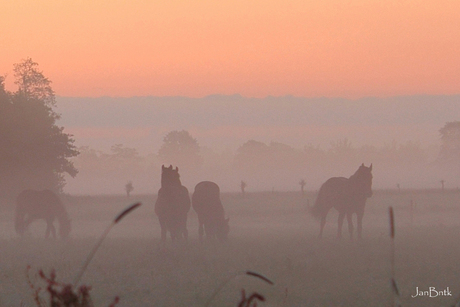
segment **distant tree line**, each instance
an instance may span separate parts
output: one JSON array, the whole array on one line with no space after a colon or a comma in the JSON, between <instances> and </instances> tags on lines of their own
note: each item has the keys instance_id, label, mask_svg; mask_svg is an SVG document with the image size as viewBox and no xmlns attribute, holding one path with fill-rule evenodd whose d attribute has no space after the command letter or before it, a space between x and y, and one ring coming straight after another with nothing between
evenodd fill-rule
<instances>
[{"instance_id":1,"label":"distant tree line","mask_svg":"<svg viewBox=\"0 0 460 307\"><path fill-rule=\"evenodd\" d=\"M451 167L453 166L457 168L460 166L460 121L455 121L453 122L448 122L439 130L441 138L441 145L439 157L438 162L442 163Z\"/></svg>"},{"instance_id":2,"label":"distant tree line","mask_svg":"<svg viewBox=\"0 0 460 307\"><path fill-rule=\"evenodd\" d=\"M147 169L152 170L158 169L161 164L167 165L172 164L191 172L201 169L211 169L217 172L228 172L229 169L238 170L243 174L253 175L259 173L266 175L268 169L276 175L301 169L303 173L316 169L320 170L326 167L333 167L339 170L349 165L354 166L364 162L391 167L401 167L408 168L431 163L460 166L460 122L448 122L440 131L441 146L437 158L433 159L429 156L419 142L409 141L405 143L392 142L381 146L364 145L356 148L347 138L331 141L329 148L320 148L319 146L307 145L302 148L297 148L278 142L271 142L267 144L254 140L249 140L241 145L235 152L216 153L209 148L201 147L196 139L187 131L170 131L165 136L158 152L143 157L133 148L127 148L120 144L113 145L110 153L105 153L86 147L80 148L81 154L76 160L79 170L99 168L109 172L130 174Z\"/></svg>"},{"instance_id":3,"label":"distant tree line","mask_svg":"<svg viewBox=\"0 0 460 307\"><path fill-rule=\"evenodd\" d=\"M78 155L73 139L70 135L63 132L63 127L56 126L56 121L60 116L52 109L55 105L55 96L48 79L38 69L38 65L29 58L19 63L14 65L14 76L18 91L10 92L5 89L5 77L0 76L0 198L8 198L15 197L19 191L28 188L42 189L49 188L59 193L65 185L64 172L73 177L78 173L70 159Z\"/></svg>"},{"instance_id":4,"label":"distant tree line","mask_svg":"<svg viewBox=\"0 0 460 307\"><path fill-rule=\"evenodd\" d=\"M436 161L429 155L419 142L410 141L400 144L395 141L381 146L375 146L365 145L357 148L347 139L333 141L328 148L321 148L317 146L307 145L302 148L297 148L278 142L271 142L267 144L256 140L249 140L241 145L235 152L227 152L217 153L206 147L201 147L196 139L188 131L171 131L165 135L163 142L157 152L142 156L133 148L127 148L120 144L114 145L108 154L88 147L79 148L81 155L74 160L77 167L81 172L86 174L99 172L99 177L110 177L125 176L121 181L125 182L142 174L144 179L150 176L154 180L153 174L158 173L162 164L179 166L184 177L194 173L206 178L214 176L220 176L228 178L233 174L234 188L238 188L242 179L253 187L253 182L267 182L272 179L289 180L295 187L302 178L302 187L314 185L318 179L316 174L323 174L327 168L334 171L326 176L338 176L345 175L362 163L373 163L381 168L392 169L407 174L424 166L428 166L438 161L444 161L442 157L451 157L445 161L456 159L460 164L460 154L455 155L454 145L449 143L454 141L443 141L443 146Z\"/></svg>"},{"instance_id":5,"label":"distant tree line","mask_svg":"<svg viewBox=\"0 0 460 307\"><path fill-rule=\"evenodd\" d=\"M354 168L364 162L389 167L413 169L420 165L433 163L447 166L449 171L458 173L460 169L460 121L448 122L440 130L441 147L436 161L430 161L419 142L407 142L401 145L395 142L378 147L369 145L356 147L347 139L334 140L326 150L317 146L307 145L302 148L297 148L278 142L265 143L255 140L249 140L240 146L234 153L229 151L217 153L208 148L200 146L197 140L187 131L171 131L166 134L158 151L143 157L135 149L116 144L112 146L109 153L101 152L86 146L76 149L72 136L63 132L64 128L56 125L59 115L53 109L56 104L55 95L50 82L38 68L38 64L28 58L14 65L14 76L17 90L13 92L6 91L4 82L6 77L0 76L0 198L13 197L21 190L28 188L42 189L48 188L61 193L65 183L65 173L74 178L79 171L83 174L104 178L123 177L123 183L143 173L150 178L153 173L158 171L161 164L178 166L183 170L180 174L195 173L205 170L223 177L237 174L236 186L247 178L262 182L273 178L291 180L295 186L302 178L302 188L308 184L308 173L318 173L327 168L333 168L336 175L346 174L349 168ZM292 174L299 174L298 178L292 178Z\"/></svg>"}]
</instances>

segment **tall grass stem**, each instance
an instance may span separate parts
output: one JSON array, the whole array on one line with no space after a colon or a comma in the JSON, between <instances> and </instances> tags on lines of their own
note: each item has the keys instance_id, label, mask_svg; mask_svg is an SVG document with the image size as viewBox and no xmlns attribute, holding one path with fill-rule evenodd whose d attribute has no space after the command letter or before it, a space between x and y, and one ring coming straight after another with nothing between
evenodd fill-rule
<instances>
[{"instance_id":1,"label":"tall grass stem","mask_svg":"<svg viewBox=\"0 0 460 307\"><path fill-rule=\"evenodd\" d=\"M73 285L76 287L82 276L86 270L90 262L94 256L94 255L112 228L116 224L125 216L132 211L141 205L141 203L139 202L132 205L125 209L119 214L116 217L112 222L105 230L102 234L98 241L88 255L81 269L75 279Z\"/></svg>"},{"instance_id":2,"label":"tall grass stem","mask_svg":"<svg viewBox=\"0 0 460 307\"><path fill-rule=\"evenodd\" d=\"M400 294L397 285L395 277L395 225L395 221L393 208L391 205L389 208L389 213L390 235L391 245L390 250L390 260L391 270L390 275L391 273L390 280L391 284L392 300L392 305L393 307L398 306L400 306L399 299Z\"/></svg>"}]
</instances>

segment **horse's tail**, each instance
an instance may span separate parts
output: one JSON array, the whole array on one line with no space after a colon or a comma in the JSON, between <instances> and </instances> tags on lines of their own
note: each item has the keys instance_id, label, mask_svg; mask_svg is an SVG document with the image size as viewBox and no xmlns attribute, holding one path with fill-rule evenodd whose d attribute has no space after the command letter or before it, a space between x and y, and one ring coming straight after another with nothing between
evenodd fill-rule
<instances>
[{"instance_id":1,"label":"horse's tail","mask_svg":"<svg viewBox=\"0 0 460 307\"><path fill-rule=\"evenodd\" d=\"M328 208L325 208L324 198L324 194L323 187L321 187L319 191L318 195L313 206L313 207L310 208L310 214L316 219L320 219L325 213L327 209Z\"/></svg>"}]
</instances>

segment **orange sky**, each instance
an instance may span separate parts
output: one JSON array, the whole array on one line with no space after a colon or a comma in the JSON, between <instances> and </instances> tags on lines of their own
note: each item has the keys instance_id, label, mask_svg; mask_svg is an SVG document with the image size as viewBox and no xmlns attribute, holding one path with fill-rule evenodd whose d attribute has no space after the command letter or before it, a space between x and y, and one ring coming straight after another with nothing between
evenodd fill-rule
<instances>
[{"instance_id":1,"label":"orange sky","mask_svg":"<svg viewBox=\"0 0 460 307\"><path fill-rule=\"evenodd\" d=\"M250 97L280 96L284 95L342 97L384 96L422 94L460 94L460 0L304 0L294 1L256 0L252 1L228 0L161 1L141 0L124 1L120 0L93 1L89 0L18 0L0 2L0 75L7 75L7 84L12 88L12 66L23 58L30 57L39 64L45 75L51 79L58 96L174 96L178 95L200 97L212 94L239 94Z\"/></svg>"}]
</instances>

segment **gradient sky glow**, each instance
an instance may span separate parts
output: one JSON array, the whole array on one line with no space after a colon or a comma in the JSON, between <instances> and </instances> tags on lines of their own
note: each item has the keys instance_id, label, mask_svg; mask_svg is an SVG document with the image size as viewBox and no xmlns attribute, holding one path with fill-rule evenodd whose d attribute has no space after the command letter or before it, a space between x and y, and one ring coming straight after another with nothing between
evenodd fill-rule
<instances>
[{"instance_id":1,"label":"gradient sky glow","mask_svg":"<svg viewBox=\"0 0 460 307\"><path fill-rule=\"evenodd\" d=\"M355 98L367 96L385 96L424 94L460 94L460 1L448 0L349 0L250 1L228 0L187 1L107 0L103 1L20 0L0 2L0 75L7 75L7 86L12 87L12 65L29 56L39 64L45 75L53 81L53 88L59 96L181 96L200 97L212 94L240 94L247 97L258 97L291 95L309 97L321 96Z\"/></svg>"}]
</instances>

